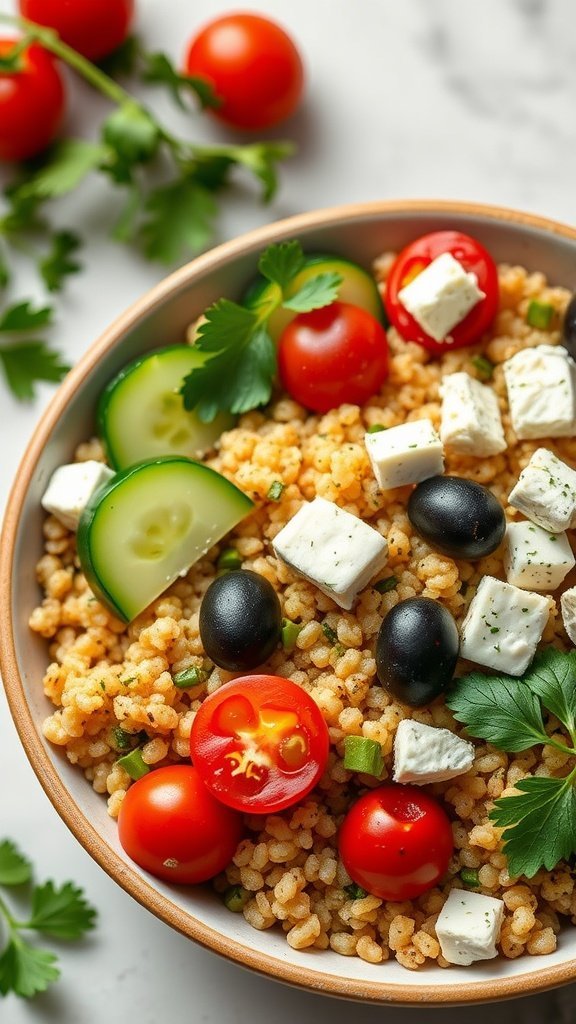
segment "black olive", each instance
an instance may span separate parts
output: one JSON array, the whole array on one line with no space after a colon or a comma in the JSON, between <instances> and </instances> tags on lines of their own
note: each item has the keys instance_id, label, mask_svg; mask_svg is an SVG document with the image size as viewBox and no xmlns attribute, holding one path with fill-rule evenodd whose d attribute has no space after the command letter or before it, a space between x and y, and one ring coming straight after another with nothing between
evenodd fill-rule
<instances>
[{"instance_id":1,"label":"black olive","mask_svg":"<svg viewBox=\"0 0 576 1024\"><path fill-rule=\"evenodd\" d=\"M563 322L563 343L569 354L576 359L576 293L572 297L566 309Z\"/></svg>"},{"instance_id":2,"label":"black olive","mask_svg":"<svg viewBox=\"0 0 576 1024\"><path fill-rule=\"evenodd\" d=\"M416 486L409 499L407 509L409 519L414 528L424 539L441 552L454 558L479 559L493 552L502 542L506 528L504 511L497 499L487 488L471 480L453 476L434 476L423 481Z\"/></svg>"},{"instance_id":3,"label":"black olive","mask_svg":"<svg viewBox=\"0 0 576 1024\"><path fill-rule=\"evenodd\" d=\"M444 606L429 598L417 597L405 600L393 607L384 618L379 631L376 644L376 661L378 677L382 685L404 703L416 708L429 703L437 697L452 679L455 670L459 649L459 636L456 624L451 614Z\"/></svg>"},{"instance_id":4,"label":"black olive","mask_svg":"<svg viewBox=\"0 0 576 1024\"><path fill-rule=\"evenodd\" d=\"M217 665L230 671L249 670L262 664L273 652L281 637L282 619L280 603L274 588L265 578L250 570L235 570L216 578L205 592L200 609L199 620L200 637L207 656Z\"/></svg>"}]
</instances>

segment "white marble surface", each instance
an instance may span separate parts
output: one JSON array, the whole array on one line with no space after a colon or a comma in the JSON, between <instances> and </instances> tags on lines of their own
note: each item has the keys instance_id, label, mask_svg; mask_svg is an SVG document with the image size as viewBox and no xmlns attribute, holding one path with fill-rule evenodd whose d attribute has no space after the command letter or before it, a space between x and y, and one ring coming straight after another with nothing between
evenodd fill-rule
<instances>
[{"instance_id":1,"label":"white marble surface","mask_svg":"<svg viewBox=\"0 0 576 1024\"><path fill-rule=\"evenodd\" d=\"M511 205L572 222L576 220L574 109L576 97L576 37L573 31L573 0L312 0L249 0L242 4L281 19L301 46L309 72L306 106L293 123L275 134L296 137L300 153L284 169L280 194L270 208L259 207L240 186L229 199L219 225L222 240L268 220L315 207L375 198L408 197L458 198ZM63 980L29 1005L11 998L0 1004L0 1021L10 1024L115 1024L127 1019L154 1024L168 1017L174 1023L231 1024L252 1019L253 1024L287 1024L295 1017L305 1024L325 1015L342 1024L353 1015L358 1024L372 1024L381 1019L409 1024L424 1018L424 1011L349 1005L287 988L240 970L195 946L153 918L104 875L66 830L37 783L22 751L0 691L0 834L12 836L35 860L40 875L79 881L100 911L99 928L84 945L62 950ZM129 255L104 237L101 210L109 205L107 190L94 183L58 208L58 217L92 239L83 256L85 272L70 282L60 308L57 340L72 362L118 313L159 278L161 271ZM139 28L148 44L179 56L185 40L203 20L229 8L216 0L139 0ZM425 1012L430 1024L462 1019L479 1024L488 1013L495 1024L503 1024L512 1014L520 1024L549 1020L569 1024L576 1016L574 990L565 990L492 1008ZM51 393L46 387L33 405L21 407L0 390L0 511L28 438ZM80 132L104 106L81 87L74 86L71 121ZM170 114L175 124L201 138L219 138L216 126ZM29 294L37 288L24 265L19 270L19 294ZM0 12L14 10L12 0L0 0Z\"/></svg>"}]
</instances>

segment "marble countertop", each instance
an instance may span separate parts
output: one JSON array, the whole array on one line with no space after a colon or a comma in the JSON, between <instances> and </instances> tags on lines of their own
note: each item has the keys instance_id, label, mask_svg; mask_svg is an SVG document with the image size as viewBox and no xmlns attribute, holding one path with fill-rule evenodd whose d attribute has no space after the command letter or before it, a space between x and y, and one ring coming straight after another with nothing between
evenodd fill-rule
<instances>
[{"instance_id":1,"label":"marble countertop","mask_svg":"<svg viewBox=\"0 0 576 1024\"><path fill-rule=\"evenodd\" d=\"M218 240L224 240L267 221L312 208L369 199L413 197L465 199L519 207L575 224L576 220L574 113L576 94L576 36L571 30L574 0L402 0L290 0L248 0L240 6L275 16L290 30L302 49L309 76L304 110L281 132L299 142L299 154L284 166L279 197L266 209L240 184L233 190L219 220ZM30 1004L8 998L0 1007L0 1019L8 1024L113 1024L128 1019L154 1024L168 1016L173 1023L232 1024L244 1021L309 1024L325 1013L336 1024L344 1024L352 1013L358 1024L373 1024L385 1014L387 1022L413 1024L425 1011L356 1006L282 987L233 966L176 934L135 903L96 866L60 821L28 765L0 690L0 834L12 836L35 860L40 877L75 878L100 910L99 928L86 943L62 951L63 977L59 984ZM110 203L107 187L96 183L58 206L57 217L91 239L83 253L84 273L72 279L59 306L57 341L72 363L116 315L160 278L162 273L108 240L100 223ZM139 29L148 46L180 56L183 42L201 22L230 8L218 0L139 0ZM490 1008L426 1011L430 1024L462 1019L479 1024L488 1012L495 1024L503 1024L512 1014L520 1024L535 1024L544 1018L567 1024L576 1016L576 989L567 989ZM24 407L0 392L0 512L3 507L23 449L52 391L43 387L37 401ZM78 84L72 89L70 123L77 132L105 107ZM24 262L17 269L20 295L40 294ZM207 119L192 126L197 139L223 139L223 133ZM176 127L191 129L185 116L170 114ZM0 0L0 12L14 11L12 0Z\"/></svg>"}]
</instances>

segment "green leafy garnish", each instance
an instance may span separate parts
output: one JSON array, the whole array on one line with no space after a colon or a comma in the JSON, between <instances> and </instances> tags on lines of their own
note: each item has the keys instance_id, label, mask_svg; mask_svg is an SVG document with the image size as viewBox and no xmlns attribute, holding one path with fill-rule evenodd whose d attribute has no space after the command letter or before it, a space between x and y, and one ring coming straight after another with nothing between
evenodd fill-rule
<instances>
[{"instance_id":1,"label":"green leafy garnish","mask_svg":"<svg viewBox=\"0 0 576 1024\"><path fill-rule=\"evenodd\" d=\"M40 260L39 269L47 289L51 292L59 291L62 287L65 279L68 275L78 273L82 268L80 264L71 258L81 245L80 240L75 234L69 231L60 231L53 236L51 248L45 257Z\"/></svg>"},{"instance_id":2,"label":"green leafy garnish","mask_svg":"<svg viewBox=\"0 0 576 1024\"><path fill-rule=\"evenodd\" d=\"M15 397L21 400L29 400L35 397L35 382L42 381L57 383L64 377L70 368L62 359L60 355L52 349L43 341L30 341L6 346L0 344L0 361L8 384Z\"/></svg>"},{"instance_id":3,"label":"green leafy garnish","mask_svg":"<svg viewBox=\"0 0 576 1024\"><path fill-rule=\"evenodd\" d=\"M368 895L367 891L360 886L355 883L352 883L343 887L343 888L351 900L362 899Z\"/></svg>"},{"instance_id":4,"label":"green leafy garnish","mask_svg":"<svg viewBox=\"0 0 576 1024\"><path fill-rule=\"evenodd\" d=\"M192 371L184 380L181 390L186 410L196 409L201 421L211 422L219 411L242 413L266 404L270 398L276 370L276 349L267 328L267 322L272 312L280 307L303 311L319 308L335 301L342 279L337 273L321 273L310 279L291 297L285 293L305 262L305 256L298 241L290 241L271 246L261 255L258 266L260 272L276 289L276 297L253 309L246 308L225 298L219 299L205 311L205 322L200 326L195 344L199 350L211 354L205 363Z\"/></svg>"},{"instance_id":5,"label":"green leafy garnish","mask_svg":"<svg viewBox=\"0 0 576 1024\"><path fill-rule=\"evenodd\" d=\"M381 594L387 593L394 589L398 585L398 580L396 576L392 575L390 576L378 581L374 585L374 589Z\"/></svg>"},{"instance_id":6,"label":"green leafy garnish","mask_svg":"<svg viewBox=\"0 0 576 1024\"><path fill-rule=\"evenodd\" d=\"M163 52L143 54L143 64L142 77L145 82L167 86L174 100L183 109L187 109L183 97L187 93L193 95L203 108L218 108L222 102L205 79L179 73L169 59Z\"/></svg>"},{"instance_id":7,"label":"green leafy garnish","mask_svg":"<svg viewBox=\"0 0 576 1024\"><path fill-rule=\"evenodd\" d=\"M549 647L538 654L523 677L487 676L474 672L456 681L446 700L457 720L465 724L470 735L486 740L502 750L515 753L543 743L576 758L576 651L565 653ZM515 784L518 794L497 799L489 817L503 832L504 847L511 875L532 877L542 866L549 870L576 851L576 766L564 777L526 777ZM570 739L566 744L550 737L546 731L545 721L550 713L559 720Z\"/></svg>"},{"instance_id":8,"label":"green leafy garnish","mask_svg":"<svg viewBox=\"0 0 576 1024\"><path fill-rule=\"evenodd\" d=\"M236 548L230 547L222 550L218 557L216 565L217 571L219 573L240 569L242 564L242 557Z\"/></svg>"},{"instance_id":9,"label":"green leafy garnish","mask_svg":"<svg viewBox=\"0 0 576 1024\"><path fill-rule=\"evenodd\" d=\"M212 234L217 210L217 205L210 191L190 176L158 188L151 192L144 205L144 220L140 229L144 252L149 259L169 264L178 260L187 252L199 251L207 244Z\"/></svg>"},{"instance_id":10,"label":"green leafy garnish","mask_svg":"<svg viewBox=\"0 0 576 1024\"><path fill-rule=\"evenodd\" d=\"M41 885L34 886L31 893L31 915L24 921L17 920L2 896L0 896L0 915L6 927L6 943L0 954L0 995L5 996L11 993L24 998L30 998L45 989L60 976L57 956L50 952L34 946L22 937L23 932L35 932L62 940L77 940L95 926L96 912L85 899L82 890L69 881L58 887L51 880ZM27 884L32 878L31 864L9 839L0 842L0 886L7 887Z\"/></svg>"}]
</instances>

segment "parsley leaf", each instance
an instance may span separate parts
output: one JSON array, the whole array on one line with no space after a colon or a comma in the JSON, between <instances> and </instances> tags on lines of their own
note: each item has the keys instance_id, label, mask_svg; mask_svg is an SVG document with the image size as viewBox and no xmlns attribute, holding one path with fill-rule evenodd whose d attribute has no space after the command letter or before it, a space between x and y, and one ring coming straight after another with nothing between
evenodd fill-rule
<instances>
[{"instance_id":1,"label":"parsley leaf","mask_svg":"<svg viewBox=\"0 0 576 1024\"><path fill-rule=\"evenodd\" d=\"M80 240L77 235L69 231L63 230L54 235L51 248L47 255L40 261L39 266L40 272L47 288L51 293L61 290L65 276L79 272L82 268L80 264L70 258L80 246Z\"/></svg>"},{"instance_id":2,"label":"parsley leaf","mask_svg":"<svg viewBox=\"0 0 576 1024\"><path fill-rule=\"evenodd\" d=\"M244 167L253 173L263 186L263 198L265 202L270 201L276 193L278 183L276 169L276 164L294 154L295 148L292 143L280 141L271 141L264 143L257 143L234 146L230 145L194 147L194 156L198 159L204 161L212 159L226 160L229 166L236 164Z\"/></svg>"},{"instance_id":3,"label":"parsley leaf","mask_svg":"<svg viewBox=\"0 0 576 1024\"><path fill-rule=\"evenodd\" d=\"M141 230L145 253L149 259L168 264L175 262L184 254L197 252L206 245L213 231L213 222L217 211L215 201L209 192L192 178L186 178L161 187L151 193L146 202L145 212L149 215Z\"/></svg>"},{"instance_id":4,"label":"parsley leaf","mask_svg":"<svg viewBox=\"0 0 576 1024\"><path fill-rule=\"evenodd\" d=\"M222 102L210 85L205 79L179 73L165 54L160 52L141 54L144 62L142 77L145 82L166 85L177 104L183 109L186 109L182 94L186 92L192 92L203 108L217 108Z\"/></svg>"},{"instance_id":5,"label":"parsley leaf","mask_svg":"<svg viewBox=\"0 0 576 1024\"><path fill-rule=\"evenodd\" d=\"M195 343L199 351L212 354L204 364L193 369L185 378L180 390L186 410L197 409L201 421L211 422L220 410L235 413L242 413L266 404L270 399L277 367L275 347L267 328L268 317L282 305L286 305L286 292L306 261L299 242L291 241L270 246L260 257L258 265L261 273L275 287L276 295L252 310L224 298L216 301L205 312ZM301 311L318 308L335 300L340 279L337 275L320 273L298 292Z\"/></svg>"},{"instance_id":6,"label":"parsley leaf","mask_svg":"<svg viewBox=\"0 0 576 1024\"><path fill-rule=\"evenodd\" d=\"M49 984L59 978L60 972L56 966L57 958L53 953L33 947L23 940L18 935L14 935L9 942L0 958L0 992L4 997L11 991L22 998L30 998L40 992L45 991Z\"/></svg>"},{"instance_id":7,"label":"parsley leaf","mask_svg":"<svg viewBox=\"0 0 576 1024\"><path fill-rule=\"evenodd\" d=\"M504 751L515 752L524 750L538 743L548 743L548 738L544 726L539 699L524 681L515 677L503 676L487 676L477 672L473 672L456 680L445 701L457 720L465 724L470 735L484 739Z\"/></svg>"},{"instance_id":8,"label":"parsley leaf","mask_svg":"<svg viewBox=\"0 0 576 1024\"><path fill-rule=\"evenodd\" d=\"M29 400L35 397L34 383L38 381L59 382L66 374L70 368L62 359L59 353L50 348L46 342L38 340L23 342L7 346L0 346L0 363L3 368L8 385L15 396L21 400Z\"/></svg>"},{"instance_id":9,"label":"parsley leaf","mask_svg":"<svg viewBox=\"0 0 576 1024\"><path fill-rule=\"evenodd\" d=\"M544 651L538 653L524 677L524 681L531 691L539 697L545 707L564 724L571 736L573 742L576 746L576 650L566 654L551 647Z\"/></svg>"},{"instance_id":10,"label":"parsley leaf","mask_svg":"<svg viewBox=\"0 0 576 1024\"><path fill-rule=\"evenodd\" d=\"M46 163L34 174L16 189L13 194L17 201L26 200L54 198L74 190L89 173L100 166L109 153L107 147L100 143L96 143L81 139L70 138L62 141L52 148Z\"/></svg>"},{"instance_id":11,"label":"parsley leaf","mask_svg":"<svg viewBox=\"0 0 576 1024\"><path fill-rule=\"evenodd\" d=\"M293 295L283 301L282 307L297 312L304 312L320 308L334 302L337 297L339 288L342 283L343 279L339 274L332 272L324 272L309 280Z\"/></svg>"},{"instance_id":12,"label":"parsley leaf","mask_svg":"<svg viewBox=\"0 0 576 1024\"><path fill-rule=\"evenodd\" d=\"M62 939L77 939L94 926L96 911L85 900L82 890L69 881L57 889L52 881L48 881L41 886L35 888L32 900L32 915L26 926L47 935Z\"/></svg>"},{"instance_id":13,"label":"parsley leaf","mask_svg":"<svg viewBox=\"0 0 576 1024\"><path fill-rule=\"evenodd\" d=\"M515 787L522 794L504 797L497 800L489 817L499 827L506 827L503 836L510 875L531 877L543 866L548 870L553 869L560 860L568 858L574 850L576 833L576 792L571 775L566 778L542 777L531 777L520 780Z\"/></svg>"},{"instance_id":14,"label":"parsley leaf","mask_svg":"<svg viewBox=\"0 0 576 1024\"><path fill-rule=\"evenodd\" d=\"M46 326L51 323L53 312L52 307L42 307L35 310L30 301L26 300L11 306L0 315L0 332L17 332Z\"/></svg>"},{"instance_id":15,"label":"parsley leaf","mask_svg":"<svg viewBox=\"0 0 576 1024\"><path fill-rule=\"evenodd\" d=\"M32 872L31 864L28 860L20 851L12 841L5 839L0 844L0 885L8 886L24 884L30 880Z\"/></svg>"}]
</instances>

